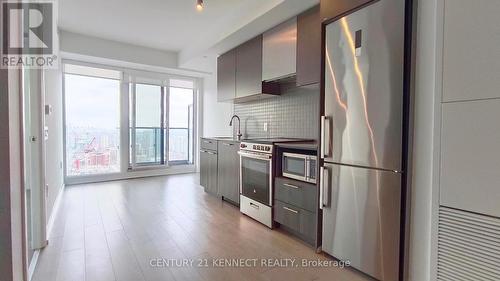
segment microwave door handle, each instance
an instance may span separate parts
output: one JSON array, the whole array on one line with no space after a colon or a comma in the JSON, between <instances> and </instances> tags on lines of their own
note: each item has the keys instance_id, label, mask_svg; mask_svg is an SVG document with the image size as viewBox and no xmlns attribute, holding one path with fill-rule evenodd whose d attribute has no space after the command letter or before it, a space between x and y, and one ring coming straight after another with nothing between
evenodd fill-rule
<instances>
[{"instance_id":1,"label":"microwave door handle","mask_svg":"<svg viewBox=\"0 0 500 281\"><path fill-rule=\"evenodd\" d=\"M307 157L305 160L305 180L308 181L309 181L311 176L310 173L310 166L311 162L310 157Z\"/></svg>"}]
</instances>

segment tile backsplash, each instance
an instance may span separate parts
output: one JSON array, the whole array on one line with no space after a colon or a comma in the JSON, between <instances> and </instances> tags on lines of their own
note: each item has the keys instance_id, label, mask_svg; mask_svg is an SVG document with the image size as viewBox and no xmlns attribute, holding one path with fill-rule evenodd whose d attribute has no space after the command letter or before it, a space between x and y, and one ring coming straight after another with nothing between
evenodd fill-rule
<instances>
[{"instance_id":1,"label":"tile backsplash","mask_svg":"<svg viewBox=\"0 0 500 281\"><path fill-rule=\"evenodd\" d=\"M269 137L290 137L299 138L316 139L319 131L319 110L320 98L319 87L315 86L313 87L296 87L284 89L280 96L239 104L234 104L234 114L237 114L241 120L241 131L244 138ZM264 128L267 122L267 132Z\"/></svg>"}]
</instances>

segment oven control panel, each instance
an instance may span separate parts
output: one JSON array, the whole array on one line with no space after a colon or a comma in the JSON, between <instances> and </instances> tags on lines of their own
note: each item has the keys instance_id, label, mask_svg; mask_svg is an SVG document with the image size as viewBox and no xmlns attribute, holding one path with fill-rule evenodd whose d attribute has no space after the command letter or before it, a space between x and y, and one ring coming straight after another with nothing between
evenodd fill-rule
<instances>
[{"instance_id":1,"label":"oven control panel","mask_svg":"<svg viewBox=\"0 0 500 281\"><path fill-rule=\"evenodd\" d=\"M264 144L248 143L241 143L240 145L240 149L250 151L261 152L268 153L272 153L273 147L273 145Z\"/></svg>"}]
</instances>

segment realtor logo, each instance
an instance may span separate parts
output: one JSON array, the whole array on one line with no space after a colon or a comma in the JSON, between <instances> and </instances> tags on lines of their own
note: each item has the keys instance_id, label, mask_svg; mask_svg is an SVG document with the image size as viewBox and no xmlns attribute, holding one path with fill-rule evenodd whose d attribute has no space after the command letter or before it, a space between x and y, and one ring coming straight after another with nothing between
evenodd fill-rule
<instances>
[{"instance_id":1,"label":"realtor logo","mask_svg":"<svg viewBox=\"0 0 500 281\"><path fill-rule=\"evenodd\" d=\"M7 1L1 3L2 27L2 49L1 68L56 68L58 64L58 59L55 51L57 46L55 35L56 28L54 19L55 11L55 3L52 1Z\"/></svg>"}]
</instances>

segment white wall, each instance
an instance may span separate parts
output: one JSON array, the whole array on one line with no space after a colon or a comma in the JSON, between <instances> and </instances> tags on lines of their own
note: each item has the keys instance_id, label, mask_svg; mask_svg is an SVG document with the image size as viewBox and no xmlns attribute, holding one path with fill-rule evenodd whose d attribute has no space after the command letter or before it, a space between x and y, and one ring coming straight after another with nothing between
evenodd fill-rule
<instances>
[{"instance_id":1,"label":"white wall","mask_svg":"<svg viewBox=\"0 0 500 281\"><path fill-rule=\"evenodd\" d=\"M52 216L53 208L57 197L63 185L63 169L62 165L63 157L63 127L62 123L63 115L62 90L62 73L60 69L55 70L45 70L44 73L45 95L45 104L52 106L52 113L49 115L45 115L45 123L48 128L49 134L48 139L45 143L46 147L46 183L48 187L47 201L46 205L48 219Z\"/></svg>"},{"instance_id":2,"label":"white wall","mask_svg":"<svg viewBox=\"0 0 500 281\"><path fill-rule=\"evenodd\" d=\"M500 6L496 0L471 1L467 0L418 0L417 46L416 63L414 145L413 149L414 165L413 170L409 280L414 281L436 280L437 262L437 218L440 201L440 184L446 183L446 179L441 177L442 161L447 161L449 155L466 155L470 153L477 158L478 153L496 153L497 142L482 138L498 138L498 135L487 133L473 133L470 128L481 130L488 133L492 127L484 128L488 122L478 120L486 114L497 117L500 110L497 100L500 96L498 89L498 79L500 72L499 32L498 17ZM490 165L474 171L469 162L459 173L468 173L470 177L476 176L474 183L476 192L481 192L479 188L492 185L497 178L498 166ZM477 99L486 99L487 107L499 107L495 110L483 108L481 114L470 114L474 109L472 105L483 104L472 101ZM458 118L478 119L468 126L466 122L456 125L458 133L450 139L449 126L458 122ZM458 102L462 107L460 113L453 116L443 110ZM494 175L489 178L490 182L485 183L485 178L478 179L477 174ZM460 136L460 146L453 146L456 136ZM442 156L441 145L446 145L446 155ZM456 166L456 159L443 164ZM486 155L481 163L493 156ZM442 123L442 113L448 122ZM454 184L452 190L461 192ZM487 121L496 117L487 117ZM468 133L467 137L461 136Z\"/></svg>"},{"instance_id":3,"label":"white wall","mask_svg":"<svg viewBox=\"0 0 500 281\"><path fill-rule=\"evenodd\" d=\"M435 155L434 116L437 103L436 66L437 28L436 13L438 0L418 0L417 21L416 66L414 105L414 123L412 187L411 202L409 272L408 276L410 281L430 281L431 263L431 249L432 209L434 197L433 191L434 165L438 164L434 160Z\"/></svg>"},{"instance_id":4,"label":"white wall","mask_svg":"<svg viewBox=\"0 0 500 281\"><path fill-rule=\"evenodd\" d=\"M212 75L206 76L203 80L204 88L202 106L202 130L201 137L227 136L231 136L232 130L229 124L233 111L233 103L221 103L217 102L217 86L216 63L214 60L213 65Z\"/></svg>"},{"instance_id":5,"label":"white wall","mask_svg":"<svg viewBox=\"0 0 500 281\"><path fill-rule=\"evenodd\" d=\"M94 37L61 30L59 35L60 39L60 48L61 52L115 60L153 66L169 68L177 68L177 53L165 51L127 44L109 40Z\"/></svg>"}]
</instances>

